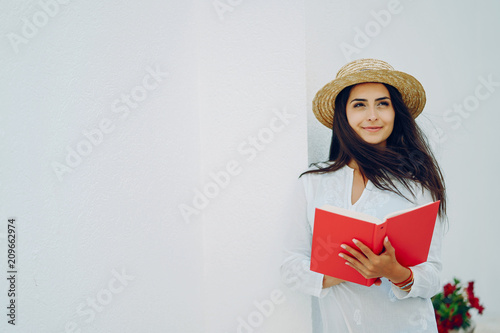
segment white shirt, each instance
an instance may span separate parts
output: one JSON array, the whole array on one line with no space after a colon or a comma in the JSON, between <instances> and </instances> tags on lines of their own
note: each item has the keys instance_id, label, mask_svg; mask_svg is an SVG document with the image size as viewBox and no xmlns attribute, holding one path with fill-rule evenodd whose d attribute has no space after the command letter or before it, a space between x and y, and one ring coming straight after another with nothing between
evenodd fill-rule
<instances>
[{"instance_id":1,"label":"white shirt","mask_svg":"<svg viewBox=\"0 0 500 333\"><path fill-rule=\"evenodd\" d=\"M442 267L440 258L443 229L443 224L438 218L434 232L427 261L412 268L414 276L414 283L409 293L402 291L383 277L381 285L368 287L348 282L322 289L323 274L310 271L310 261L311 243L315 208L327 204L368 214L383 219L386 214L396 211L425 204L433 201L429 191L423 191L421 186L414 184L415 198L403 186L397 187L411 202L392 192L379 190L369 180L360 198L352 206L351 199L354 169L346 166L337 171L324 174L305 174L298 183L301 188L296 204L303 206L304 215L291 222L286 248L285 259L281 267L281 275L284 283L290 288L312 296L312 310L313 332L322 333L362 332L371 333L437 332L434 310L430 298L438 292L441 286L439 275Z\"/></svg>"}]
</instances>

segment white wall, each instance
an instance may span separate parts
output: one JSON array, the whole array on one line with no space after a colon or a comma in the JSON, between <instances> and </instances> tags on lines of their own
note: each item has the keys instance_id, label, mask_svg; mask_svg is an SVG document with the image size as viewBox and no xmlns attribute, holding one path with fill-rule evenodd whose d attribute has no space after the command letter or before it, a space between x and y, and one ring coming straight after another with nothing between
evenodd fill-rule
<instances>
[{"instance_id":1,"label":"white wall","mask_svg":"<svg viewBox=\"0 0 500 333\"><path fill-rule=\"evenodd\" d=\"M206 321L204 332L266 332L293 331L306 325L291 322L286 310L293 307L292 297L280 283L279 270L281 255L281 243L288 216L293 216L294 208L290 204L291 189L301 171L307 166L306 110L304 12L302 1L256 1L242 3L223 15L224 20L205 19L200 43L200 79L201 152L204 178L201 186L208 189L213 181L210 175L225 169L229 163L237 165L235 175L230 177L229 184L210 200L201 220L192 222L204 224L204 286Z\"/></svg>"},{"instance_id":2,"label":"white wall","mask_svg":"<svg viewBox=\"0 0 500 333\"><path fill-rule=\"evenodd\" d=\"M281 243L287 215L295 213L288 205L292 183L307 164L306 129L304 9L301 1L254 2L230 1L232 5L199 1L177 2L146 1L135 4L91 1L62 4L49 0L1 5L0 127L2 159L1 176L2 270L5 275L7 217L17 218L17 253L18 259L16 328L26 332L232 332L246 330L249 324L271 333L288 321L289 299L279 281ZM0 330L14 331L14 327L1 319ZM0 290L8 290L6 279L0 280ZM2 309L10 301L2 291Z\"/></svg>"},{"instance_id":3,"label":"white wall","mask_svg":"<svg viewBox=\"0 0 500 333\"><path fill-rule=\"evenodd\" d=\"M0 169L0 269L7 275L7 218L17 218L17 297L16 329L9 325L3 310L0 331L73 332L308 332L308 299L288 291L279 282L280 249L287 218L295 213L290 205L292 182L309 161L316 161L327 157L329 133L311 118L310 104L314 94L347 60L340 48L341 42L353 44L355 30L374 20L369 11L387 9L387 1L253 1L231 0L209 1L78 2L45 0L2 3L0 13L0 147L2 158ZM497 86L467 118L458 118L458 123L442 116L447 109L473 95L481 77L500 78L495 60L498 5L491 1L473 5L442 2L400 0L401 11L351 58L378 57L418 77L428 92L428 105L419 120L424 127L439 126L446 136L433 141L448 181L450 229L444 248L445 278L476 279L477 289L489 312L499 315L495 276L499 276L492 244L499 227L494 221L492 188L496 186L493 127L498 117L494 110L499 94ZM0 279L1 308L8 304L6 279ZM482 207L480 215L475 217L470 207ZM477 165L474 177L468 170ZM33 21L41 27L29 29Z\"/></svg>"},{"instance_id":4,"label":"white wall","mask_svg":"<svg viewBox=\"0 0 500 333\"><path fill-rule=\"evenodd\" d=\"M202 277L202 224L184 224L177 206L190 198L200 177L199 114L197 96L196 8L193 2L123 2L77 1L51 8L53 15L27 43L19 44L17 53L5 35L11 33L22 34L23 18L45 17L37 0L22 3L2 3L1 17L0 124L2 161L1 172L1 271L5 275L7 217L16 216L18 225L17 332L100 332L199 332L203 330ZM67 147L85 152L80 162L73 160L72 172L62 172L59 179L51 164L55 162L66 165ZM0 281L2 317L0 331L15 331L6 321L6 278ZM96 130L106 118L110 120L102 137L95 133L91 153L84 132ZM132 93L136 96L129 107L119 99ZM156 81L148 71L158 72ZM117 273L122 276L123 281L115 279Z\"/></svg>"}]
</instances>

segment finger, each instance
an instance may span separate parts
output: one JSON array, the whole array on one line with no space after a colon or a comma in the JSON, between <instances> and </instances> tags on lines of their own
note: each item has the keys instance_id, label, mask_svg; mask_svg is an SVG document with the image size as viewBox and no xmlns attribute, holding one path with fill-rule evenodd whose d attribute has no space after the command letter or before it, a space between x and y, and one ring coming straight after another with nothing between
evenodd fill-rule
<instances>
[{"instance_id":1,"label":"finger","mask_svg":"<svg viewBox=\"0 0 500 333\"><path fill-rule=\"evenodd\" d=\"M391 254L395 253L395 250L388 238L388 236L387 235L384 239L384 243L385 251Z\"/></svg>"},{"instance_id":2,"label":"finger","mask_svg":"<svg viewBox=\"0 0 500 333\"><path fill-rule=\"evenodd\" d=\"M346 260L346 264L357 268L362 269L366 266L363 263L356 258L344 253L339 253L338 255L342 258ZM364 260L367 260L365 257ZM358 255L362 256L361 254Z\"/></svg>"},{"instance_id":3,"label":"finger","mask_svg":"<svg viewBox=\"0 0 500 333\"><path fill-rule=\"evenodd\" d=\"M348 252L355 258L362 263L365 264L370 260L362 253L356 250L348 245L344 244L342 244L341 247L342 248Z\"/></svg>"},{"instance_id":4,"label":"finger","mask_svg":"<svg viewBox=\"0 0 500 333\"><path fill-rule=\"evenodd\" d=\"M357 271L366 278L367 278L366 271L366 267L359 261L355 258L354 258L342 253L339 253L339 257L340 256L346 260L345 264L350 267L356 270Z\"/></svg>"},{"instance_id":5,"label":"finger","mask_svg":"<svg viewBox=\"0 0 500 333\"><path fill-rule=\"evenodd\" d=\"M367 258L371 260L376 256L371 249L364 244L360 241L356 239L353 239L354 244L358 247Z\"/></svg>"}]
</instances>

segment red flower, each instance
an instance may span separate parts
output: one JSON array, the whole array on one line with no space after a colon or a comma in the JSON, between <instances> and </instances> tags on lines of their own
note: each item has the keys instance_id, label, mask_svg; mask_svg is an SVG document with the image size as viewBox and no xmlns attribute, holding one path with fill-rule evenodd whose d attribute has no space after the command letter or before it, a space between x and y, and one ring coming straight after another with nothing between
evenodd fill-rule
<instances>
[{"instance_id":1,"label":"red flower","mask_svg":"<svg viewBox=\"0 0 500 333\"><path fill-rule=\"evenodd\" d=\"M472 307L478 310L479 315L480 313L481 315L484 310L484 308L481 304L480 306L479 300L476 296L475 298L474 289L474 281L470 281L466 289L467 294L471 307Z\"/></svg>"},{"instance_id":2,"label":"red flower","mask_svg":"<svg viewBox=\"0 0 500 333\"><path fill-rule=\"evenodd\" d=\"M479 299L476 297L471 297L473 298L469 298L469 301L472 307L477 309L480 305L479 303Z\"/></svg>"},{"instance_id":3,"label":"red flower","mask_svg":"<svg viewBox=\"0 0 500 333\"><path fill-rule=\"evenodd\" d=\"M479 302L479 298L474 295L474 281L469 281L466 287L463 286L458 279L454 279L454 283L449 283L444 286L443 292L433 297L432 301L434 306L439 333L449 333L449 330L456 329L461 327L470 325L470 309L475 308L479 314L482 314L485 308Z\"/></svg>"},{"instance_id":4,"label":"red flower","mask_svg":"<svg viewBox=\"0 0 500 333\"><path fill-rule=\"evenodd\" d=\"M466 289L467 294L469 299L475 298L474 291L474 281L470 281L469 283L468 281L468 285Z\"/></svg>"},{"instance_id":5,"label":"red flower","mask_svg":"<svg viewBox=\"0 0 500 333\"><path fill-rule=\"evenodd\" d=\"M448 297L451 294L456 290L456 286L452 285L450 284L452 283L449 283L444 286L444 297Z\"/></svg>"},{"instance_id":6,"label":"red flower","mask_svg":"<svg viewBox=\"0 0 500 333\"><path fill-rule=\"evenodd\" d=\"M438 326L438 333L448 333L449 331L449 329L447 328L441 327L443 326Z\"/></svg>"},{"instance_id":7,"label":"red flower","mask_svg":"<svg viewBox=\"0 0 500 333\"><path fill-rule=\"evenodd\" d=\"M453 317L452 321L453 327L457 327L457 328L462 326L463 322L463 317L461 315L457 315Z\"/></svg>"}]
</instances>

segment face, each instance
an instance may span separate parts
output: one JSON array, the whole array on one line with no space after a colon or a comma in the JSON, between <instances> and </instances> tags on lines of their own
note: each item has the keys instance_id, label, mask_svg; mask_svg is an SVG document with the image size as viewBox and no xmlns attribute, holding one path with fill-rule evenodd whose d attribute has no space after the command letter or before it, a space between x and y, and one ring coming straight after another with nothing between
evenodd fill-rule
<instances>
[{"instance_id":1,"label":"face","mask_svg":"<svg viewBox=\"0 0 500 333\"><path fill-rule=\"evenodd\" d=\"M363 83L355 86L351 89L346 108L346 115L349 124L360 137L365 141L372 144L386 145L386 141L392 132L394 126L395 112L391 101L389 92L383 84L379 83Z\"/></svg>"}]
</instances>

